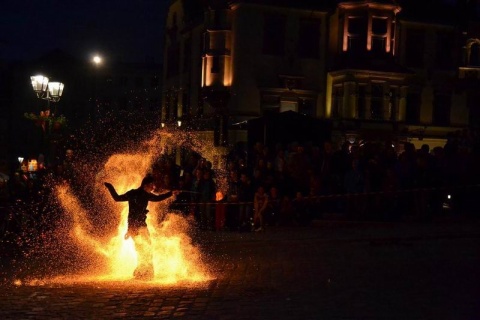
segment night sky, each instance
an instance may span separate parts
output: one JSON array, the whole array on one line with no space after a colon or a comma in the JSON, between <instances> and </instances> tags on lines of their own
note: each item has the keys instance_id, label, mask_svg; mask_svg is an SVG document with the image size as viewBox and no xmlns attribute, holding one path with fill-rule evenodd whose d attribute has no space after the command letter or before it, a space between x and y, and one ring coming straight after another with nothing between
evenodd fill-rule
<instances>
[{"instance_id":1,"label":"night sky","mask_svg":"<svg viewBox=\"0 0 480 320\"><path fill-rule=\"evenodd\" d=\"M45 0L41 1L31 0L3 1L0 10L0 59L8 61L15 60L28 60L37 58L53 49L61 49L81 59L89 59L93 54L98 53L104 55L108 59L130 62L143 62L147 59L153 59L160 63L161 50L163 43L165 17L169 0Z\"/></svg>"},{"instance_id":2,"label":"night sky","mask_svg":"<svg viewBox=\"0 0 480 320\"><path fill-rule=\"evenodd\" d=\"M94 53L98 53L113 61L137 62L152 61L161 62L161 51L163 46L165 17L170 0L11 0L2 2L0 9L0 60L28 60L37 58L50 51L58 48L66 51L81 59L90 59ZM442 0L452 5L456 0Z\"/></svg>"}]
</instances>

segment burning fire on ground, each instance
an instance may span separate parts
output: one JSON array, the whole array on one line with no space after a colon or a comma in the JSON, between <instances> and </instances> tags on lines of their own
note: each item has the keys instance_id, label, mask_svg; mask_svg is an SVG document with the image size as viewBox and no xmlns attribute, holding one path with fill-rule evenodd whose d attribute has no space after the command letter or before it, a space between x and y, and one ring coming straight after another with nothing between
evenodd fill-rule
<instances>
[{"instance_id":1,"label":"burning fire on ground","mask_svg":"<svg viewBox=\"0 0 480 320\"><path fill-rule=\"evenodd\" d=\"M96 200L102 204L99 212L91 212L90 206L77 197L69 184L63 183L55 187L56 198L64 213L63 231L76 252L80 257L81 265L77 264L78 268L62 275L48 278L29 280L17 280L15 284L36 285L93 282L120 282L134 280L134 272L140 259L152 261L154 274L150 280L144 282L161 285L174 285L190 283L200 283L214 279L199 248L194 245L189 235L191 224L190 218L178 214L167 212L168 204L174 197L161 202L150 202L148 206L147 225L149 231L134 237L125 237L127 230L128 202L115 202L110 196L102 183L110 182L120 194L139 187L142 179L149 171L154 160L165 151L166 144L181 145L187 141L192 142L192 136L178 135L158 131L137 149L129 152L114 154L103 164L101 172L96 172L92 188ZM105 233L98 232L98 226L91 221L92 214L105 218L105 223L110 226ZM203 142L193 146L199 154L211 153L213 149ZM63 244L58 242L60 249ZM218 197L223 197L219 191Z\"/></svg>"}]
</instances>

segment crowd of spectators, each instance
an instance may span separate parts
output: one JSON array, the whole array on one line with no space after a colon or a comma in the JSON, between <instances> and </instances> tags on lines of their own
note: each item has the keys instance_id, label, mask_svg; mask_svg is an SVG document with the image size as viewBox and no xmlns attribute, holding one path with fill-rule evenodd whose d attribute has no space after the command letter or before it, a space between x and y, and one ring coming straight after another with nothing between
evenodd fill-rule
<instances>
[{"instance_id":1,"label":"crowd of spectators","mask_svg":"<svg viewBox=\"0 0 480 320\"><path fill-rule=\"evenodd\" d=\"M413 143L406 142L395 146L391 141L350 143L337 146L330 141L325 141L323 145L303 144L293 142L285 146L278 144L273 149L257 142L251 150L236 148L227 156L225 168L214 170L210 161L192 153L179 168L167 159L159 163L156 171L159 178L159 188L173 189L177 188L185 191L176 203L176 207L188 214L194 215L200 227L206 229L249 230L262 230L267 225L299 225L308 223L311 219L324 217L329 214L340 213L346 219L399 219L406 215L426 219L439 214L445 209L466 210L478 191L480 172L478 164L479 152L478 138L469 130L449 134L445 145L431 148L425 143L417 150ZM218 196L219 190L223 196L220 202Z\"/></svg>"},{"instance_id":2,"label":"crowd of spectators","mask_svg":"<svg viewBox=\"0 0 480 320\"><path fill-rule=\"evenodd\" d=\"M359 141L336 146L331 140L320 145L293 142L286 145L277 144L273 148L257 142L251 149L238 146L232 149L221 168L214 168L211 161L192 151L179 166L168 156L161 157L152 169L158 190L183 190L170 208L183 214L194 216L199 228L213 230L260 230L272 225L306 225L313 219L322 219L331 216L354 220L392 220L410 216L427 219L442 213L445 209L454 209L458 212L469 210L479 192L480 170L478 163L480 156L479 137L474 135L472 131L464 130L449 135L445 145L431 148L426 143L418 149L411 143L394 144L390 141L377 142ZM38 192L42 179L29 179L23 174L16 173L10 181L10 196L14 203L39 203L45 196ZM66 157L60 174L64 175L73 170L68 170L71 159ZM23 214L19 224L27 223Z\"/></svg>"}]
</instances>

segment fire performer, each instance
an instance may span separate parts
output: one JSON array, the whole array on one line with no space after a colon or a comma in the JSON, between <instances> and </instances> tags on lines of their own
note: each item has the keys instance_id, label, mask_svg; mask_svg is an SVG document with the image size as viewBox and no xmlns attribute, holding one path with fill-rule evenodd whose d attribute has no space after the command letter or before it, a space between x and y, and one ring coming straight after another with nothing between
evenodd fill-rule
<instances>
[{"instance_id":1,"label":"fire performer","mask_svg":"<svg viewBox=\"0 0 480 320\"><path fill-rule=\"evenodd\" d=\"M158 195L153 193L155 187L153 176L147 175L142 181L140 186L136 189L132 189L121 195L118 194L112 184L105 182L104 184L110 193L113 199L118 202L128 201L129 206L128 219L128 227L125 239L132 236L137 250L140 245L135 239L138 235L143 235L149 240L149 236L146 221L148 211L147 208L149 202L159 202L179 193L178 191L172 191ZM137 267L134 273L134 277L137 278L145 279L153 277L153 266L151 258L145 259L139 256L139 259Z\"/></svg>"}]
</instances>

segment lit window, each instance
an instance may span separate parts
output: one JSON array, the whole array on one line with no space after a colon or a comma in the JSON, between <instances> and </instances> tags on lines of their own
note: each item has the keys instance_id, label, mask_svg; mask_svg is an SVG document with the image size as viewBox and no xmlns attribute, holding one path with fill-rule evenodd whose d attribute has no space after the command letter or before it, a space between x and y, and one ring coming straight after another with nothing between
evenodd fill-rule
<instances>
[{"instance_id":1,"label":"lit window","mask_svg":"<svg viewBox=\"0 0 480 320\"><path fill-rule=\"evenodd\" d=\"M353 52L360 52L366 50L366 38L368 22L365 17L348 17L348 51Z\"/></svg>"},{"instance_id":2,"label":"lit window","mask_svg":"<svg viewBox=\"0 0 480 320\"><path fill-rule=\"evenodd\" d=\"M380 54L386 52L387 26L388 19L384 18L374 17L372 21L371 47L370 50L375 53Z\"/></svg>"}]
</instances>

